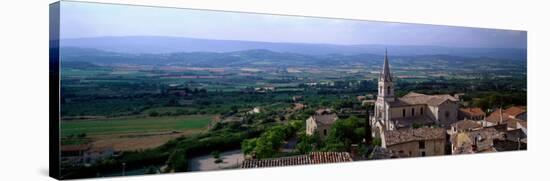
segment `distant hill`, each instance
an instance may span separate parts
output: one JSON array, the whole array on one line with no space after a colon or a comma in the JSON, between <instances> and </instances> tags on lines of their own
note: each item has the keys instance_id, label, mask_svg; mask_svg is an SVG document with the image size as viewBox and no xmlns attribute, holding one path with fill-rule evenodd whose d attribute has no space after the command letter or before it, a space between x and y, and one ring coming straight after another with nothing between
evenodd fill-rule
<instances>
[{"instance_id":1,"label":"distant hill","mask_svg":"<svg viewBox=\"0 0 550 181\"><path fill-rule=\"evenodd\" d=\"M88 48L112 52L136 54L161 54L183 52L204 52L223 53L259 49L282 53L293 53L305 55L322 55L337 54L346 55L369 54L375 54L382 55L386 47L392 56L438 55L446 55L466 57L479 57L500 58L525 61L527 53L525 49L501 48L470 48L431 46L371 45L344 45L322 44L292 43L282 43L228 40L219 40L173 37L149 36L126 36L122 37L104 37L69 39L64 39L60 42L62 47L69 47Z\"/></svg>"},{"instance_id":2,"label":"distant hill","mask_svg":"<svg viewBox=\"0 0 550 181\"><path fill-rule=\"evenodd\" d=\"M254 67L293 66L346 66L350 65L371 66L377 66L381 65L384 57L380 55L364 53L365 54L345 55L338 54L316 55L309 55L293 53L283 53L262 49L258 49L220 53L212 52L186 52L155 54L139 54L108 52L100 50L69 47L62 47L60 56L63 64L72 67L79 67L86 66L85 62L95 64L137 64L160 65L180 65L210 67L235 67L250 66ZM390 56L393 65L398 66L424 65L427 66L446 66L450 68L456 66L474 66L482 64L503 64L501 63L520 65L524 65L526 61L520 61L507 59L483 58L464 57L449 55L415 55L413 56Z\"/></svg>"}]
</instances>

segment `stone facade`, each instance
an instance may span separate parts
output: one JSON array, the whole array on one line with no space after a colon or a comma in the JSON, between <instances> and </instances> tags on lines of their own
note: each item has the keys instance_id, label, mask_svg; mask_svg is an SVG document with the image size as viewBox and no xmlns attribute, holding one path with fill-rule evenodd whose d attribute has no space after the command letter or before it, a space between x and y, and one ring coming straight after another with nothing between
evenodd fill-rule
<instances>
[{"instance_id":1,"label":"stone facade","mask_svg":"<svg viewBox=\"0 0 550 181\"><path fill-rule=\"evenodd\" d=\"M306 121L306 134L309 135L313 135L317 132L320 137L323 138L327 137L329 135L332 124L338 120L338 116L330 109L320 109L316 111L314 115L310 116Z\"/></svg>"},{"instance_id":2,"label":"stone facade","mask_svg":"<svg viewBox=\"0 0 550 181\"><path fill-rule=\"evenodd\" d=\"M433 156L440 155L444 155L445 153L445 139L437 139L437 140L415 141L398 144L389 146L386 148L395 152L406 154L410 157ZM424 147L421 147L422 144L424 144Z\"/></svg>"},{"instance_id":3,"label":"stone facade","mask_svg":"<svg viewBox=\"0 0 550 181\"><path fill-rule=\"evenodd\" d=\"M450 95L429 95L412 92L400 98L395 98L394 93L394 85L386 52L383 68L378 81L378 96L375 105L374 115L371 116L370 121L374 137L382 137L383 132L404 128L417 127L428 125L437 125L443 127L448 127L453 123L458 122L458 109L459 111L458 99Z\"/></svg>"},{"instance_id":4,"label":"stone facade","mask_svg":"<svg viewBox=\"0 0 550 181\"><path fill-rule=\"evenodd\" d=\"M446 130L442 128L433 128L423 127L425 128L411 129L404 129L389 131L385 132L384 136L382 139L382 147L400 155L405 155L409 157L430 156L441 155L445 155L446 134Z\"/></svg>"}]
</instances>

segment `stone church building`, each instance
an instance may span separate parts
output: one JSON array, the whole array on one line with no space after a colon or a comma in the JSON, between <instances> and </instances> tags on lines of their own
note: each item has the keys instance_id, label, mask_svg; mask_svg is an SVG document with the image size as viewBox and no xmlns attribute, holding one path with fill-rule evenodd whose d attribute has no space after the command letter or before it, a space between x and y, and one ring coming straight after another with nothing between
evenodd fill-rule
<instances>
[{"instance_id":1,"label":"stone church building","mask_svg":"<svg viewBox=\"0 0 550 181\"><path fill-rule=\"evenodd\" d=\"M390 69L386 51L383 67L378 80L378 94L375 106L374 113L370 118L370 122L373 132L374 137L379 137L386 131L396 130L402 128L419 127L425 125L437 125L441 127L447 127L451 124L457 121L459 107L457 99L450 95L429 95L411 92L402 97L395 97L394 93L394 81Z\"/></svg>"}]
</instances>

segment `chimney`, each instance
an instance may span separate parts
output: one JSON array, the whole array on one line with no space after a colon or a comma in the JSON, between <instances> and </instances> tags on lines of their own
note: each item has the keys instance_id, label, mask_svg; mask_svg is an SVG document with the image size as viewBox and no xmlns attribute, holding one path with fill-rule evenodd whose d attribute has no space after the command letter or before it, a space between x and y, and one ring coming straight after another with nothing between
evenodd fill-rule
<instances>
[{"instance_id":1,"label":"chimney","mask_svg":"<svg viewBox=\"0 0 550 181\"><path fill-rule=\"evenodd\" d=\"M500 114L500 117L499 124L502 124L503 120L502 110L502 106L499 110Z\"/></svg>"}]
</instances>

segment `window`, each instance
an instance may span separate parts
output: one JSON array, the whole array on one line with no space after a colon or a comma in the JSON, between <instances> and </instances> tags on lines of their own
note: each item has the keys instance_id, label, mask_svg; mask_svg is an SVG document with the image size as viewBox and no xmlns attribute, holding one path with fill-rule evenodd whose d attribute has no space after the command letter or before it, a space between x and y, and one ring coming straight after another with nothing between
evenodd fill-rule
<instances>
[{"instance_id":1,"label":"window","mask_svg":"<svg viewBox=\"0 0 550 181\"><path fill-rule=\"evenodd\" d=\"M383 87L381 85L379 89L379 94L382 94Z\"/></svg>"},{"instance_id":2,"label":"window","mask_svg":"<svg viewBox=\"0 0 550 181\"><path fill-rule=\"evenodd\" d=\"M390 95L391 94L391 90L389 85L387 88L387 94Z\"/></svg>"},{"instance_id":3,"label":"window","mask_svg":"<svg viewBox=\"0 0 550 181\"><path fill-rule=\"evenodd\" d=\"M413 107L411 111L412 116L415 116L415 109Z\"/></svg>"},{"instance_id":4,"label":"window","mask_svg":"<svg viewBox=\"0 0 550 181\"><path fill-rule=\"evenodd\" d=\"M405 117L406 115L406 110L404 108L402 111L402 117Z\"/></svg>"},{"instance_id":5,"label":"window","mask_svg":"<svg viewBox=\"0 0 550 181\"><path fill-rule=\"evenodd\" d=\"M450 112L448 111L445 112L445 117L448 118L450 117Z\"/></svg>"},{"instance_id":6,"label":"window","mask_svg":"<svg viewBox=\"0 0 550 181\"><path fill-rule=\"evenodd\" d=\"M409 151L409 156L412 156L412 151Z\"/></svg>"},{"instance_id":7,"label":"window","mask_svg":"<svg viewBox=\"0 0 550 181\"><path fill-rule=\"evenodd\" d=\"M419 149L425 149L425 141L420 141L419 144Z\"/></svg>"},{"instance_id":8,"label":"window","mask_svg":"<svg viewBox=\"0 0 550 181\"><path fill-rule=\"evenodd\" d=\"M325 129L323 129L323 135L326 136L327 134L327 130Z\"/></svg>"},{"instance_id":9,"label":"window","mask_svg":"<svg viewBox=\"0 0 550 181\"><path fill-rule=\"evenodd\" d=\"M420 110L420 115L423 115L423 107L421 107Z\"/></svg>"},{"instance_id":10,"label":"window","mask_svg":"<svg viewBox=\"0 0 550 181\"><path fill-rule=\"evenodd\" d=\"M423 150L423 152L421 152L421 156L423 157L427 155L426 154Z\"/></svg>"}]
</instances>

